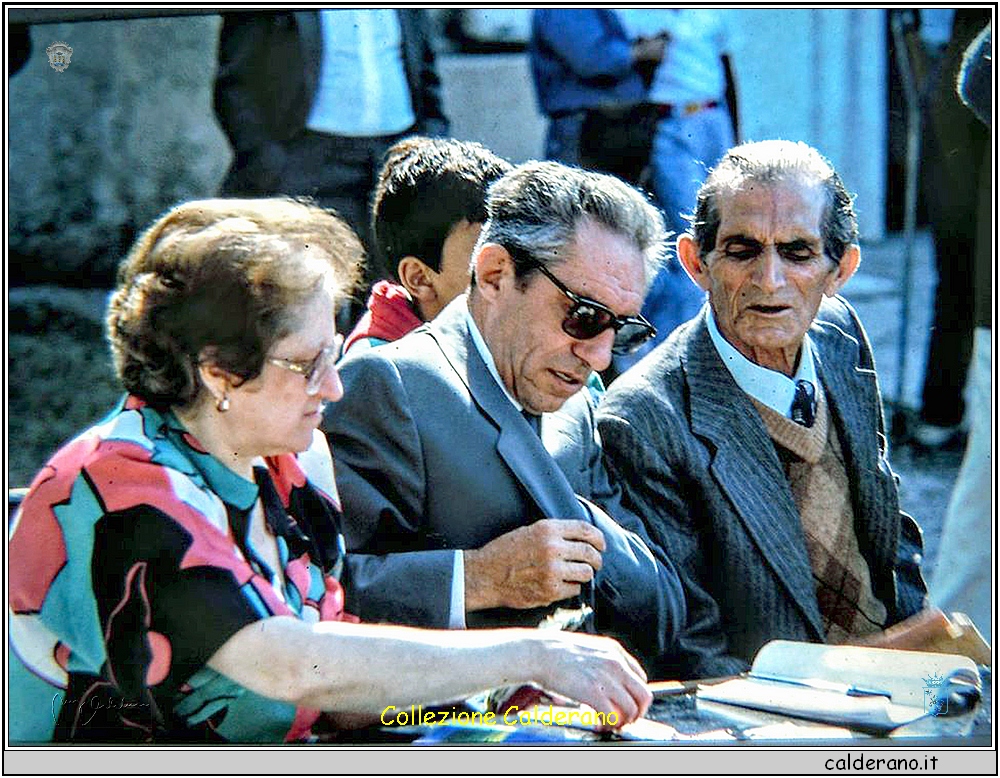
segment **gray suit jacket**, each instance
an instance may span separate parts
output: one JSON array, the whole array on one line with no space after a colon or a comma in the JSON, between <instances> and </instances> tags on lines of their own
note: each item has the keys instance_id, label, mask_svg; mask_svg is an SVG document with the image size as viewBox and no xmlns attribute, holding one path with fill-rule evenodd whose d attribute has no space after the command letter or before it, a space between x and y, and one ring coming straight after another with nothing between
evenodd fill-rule
<instances>
[{"instance_id":1,"label":"gray suit jacket","mask_svg":"<svg viewBox=\"0 0 1000 778\"><path fill-rule=\"evenodd\" d=\"M351 568L347 608L363 618L438 627L447 626L455 549L475 549L504 533L543 518L583 519L597 524L608 543L594 589L598 631L617 636L647 660L664 654L684 619L683 593L670 561L658 562L640 536L622 528L597 506L579 500L578 494L615 511L619 504L604 469L586 391L570 399L578 411L543 415L540 439L502 391L474 346L466 321L466 298L462 295L432 322L402 339L346 359L340 367L346 396L328 408L324 424L334 453L348 549L369 555ZM527 610L500 609L469 614L468 626L534 625L552 608ZM634 516L613 514L642 533L642 525Z\"/></svg>"},{"instance_id":2,"label":"gray suit jacket","mask_svg":"<svg viewBox=\"0 0 1000 778\"><path fill-rule=\"evenodd\" d=\"M706 309L611 386L596 414L610 469L625 489L627 506L644 518L650 536L661 553L670 555L684 578L689 614L672 673L684 677L716 676L743 670L764 643L777 638L805 641L825 640L798 512L772 440L749 397L738 388L709 338ZM810 331L833 422L839 435L851 484L859 546L871 570L874 592L886 606L891 624L921 609L926 590L919 568L922 549L921 532L913 520L899 510L896 479L887 462L881 401L870 345L853 309L841 297L825 301Z\"/></svg>"}]
</instances>

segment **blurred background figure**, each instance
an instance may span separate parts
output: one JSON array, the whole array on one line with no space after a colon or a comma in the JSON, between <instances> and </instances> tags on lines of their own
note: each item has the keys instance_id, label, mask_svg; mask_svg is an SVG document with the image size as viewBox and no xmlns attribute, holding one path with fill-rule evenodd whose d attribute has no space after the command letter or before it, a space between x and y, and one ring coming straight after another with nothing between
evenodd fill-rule
<instances>
[{"instance_id":1,"label":"blurred background figure","mask_svg":"<svg viewBox=\"0 0 1000 778\"><path fill-rule=\"evenodd\" d=\"M973 348L973 331L978 321L988 324L991 313L988 304L989 286L981 291L987 297L985 310L970 303L977 255L977 184L982 170L989 170L989 131L962 102L954 88L964 51L990 18L989 9L919 9L921 43L914 71L926 96L923 120L922 188L933 237L937 275L933 318L918 419L896 437L929 450L941 447L961 448L965 432L961 429L966 407L963 395Z\"/></svg>"},{"instance_id":2,"label":"blurred background figure","mask_svg":"<svg viewBox=\"0 0 1000 778\"><path fill-rule=\"evenodd\" d=\"M622 116L645 100L649 74L663 56L664 42L662 37L632 39L623 26L618 11L607 9L575 9L571 10L542 9L533 11L529 49L530 64L539 106L549 121L544 158L574 165L581 165L581 135L588 115L602 109L620 111ZM648 157L648 146L634 146L626 136L625 143L606 150L601 156L591 152L585 165L618 175L635 185ZM628 166L632 173L618 169L622 157L637 158L639 163Z\"/></svg>"},{"instance_id":3,"label":"blurred background figure","mask_svg":"<svg viewBox=\"0 0 1000 778\"><path fill-rule=\"evenodd\" d=\"M296 12L224 14L220 37L214 104L217 117L233 148L234 160L220 192L235 195L307 195L340 213L368 244L368 203L385 151L395 142L408 134L445 135L449 125L441 107L440 83L424 10L415 9L340 9ZM368 283L388 275L388 269L369 265L365 275ZM351 313L360 316L359 303Z\"/></svg>"},{"instance_id":4,"label":"blurred background figure","mask_svg":"<svg viewBox=\"0 0 1000 778\"><path fill-rule=\"evenodd\" d=\"M932 600L945 611L957 610L967 613L987 639L991 639L993 586L990 535L993 524L991 500L992 449L991 414L991 347L992 229L991 184L993 167L989 143L984 146L978 176L974 270L974 307L961 300L949 300L948 307L974 308L975 326L971 361L968 369L967 406L968 438L965 453L946 513L937 565L930 587ZM958 75L957 83L961 99L989 132L992 110L992 42L991 25L987 25L966 49ZM945 73L943 80L954 83Z\"/></svg>"},{"instance_id":5,"label":"blurred background figure","mask_svg":"<svg viewBox=\"0 0 1000 778\"><path fill-rule=\"evenodd\" d=\"M648 96L656 118L650 161L650 181L655 198L664 213L668 229L680 236L689 227L686 215L693 212L697 192L708 171L738 139L738 128L735 81L730 53L730 38L725 11L706 9L624 9L618 12L630 39L661 38L667 42L663 56L653 73ZM670 334L680 324L695 316L705 297L685 273L676 257L672 255L651 286L642 313L657 329L657 337L634 354L614 360L616 371L622 372Z\"/></svg>"}]
</instances>

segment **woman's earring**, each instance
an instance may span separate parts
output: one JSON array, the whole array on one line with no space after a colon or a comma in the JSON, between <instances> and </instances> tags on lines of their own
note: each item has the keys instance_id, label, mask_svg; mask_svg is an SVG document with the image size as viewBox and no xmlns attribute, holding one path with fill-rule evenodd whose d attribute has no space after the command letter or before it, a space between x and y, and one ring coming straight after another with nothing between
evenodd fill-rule
<instances>
[{"instance_id":1,"label":"woman's earring","mask_svg":"<svg viewBox=\"0 0 1000 778\"><path fill-rule=\"evenodd\" d=\"M230 402L227 393L224 393L221 399L218 400L216 408L218 412L223 413L227 412L230 407Z\"/></svg>"}]
</instances>

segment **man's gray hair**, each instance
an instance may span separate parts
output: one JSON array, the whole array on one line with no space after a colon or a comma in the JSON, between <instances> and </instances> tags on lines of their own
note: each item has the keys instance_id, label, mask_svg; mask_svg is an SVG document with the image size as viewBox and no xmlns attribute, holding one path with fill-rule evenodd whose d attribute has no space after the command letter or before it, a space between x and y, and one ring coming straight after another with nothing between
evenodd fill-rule
<instances>
[{"instance_id":1,"label":"man's gray hair","mask_svg":"<svg viewBox=\"0 0 1000 778\"><path fill-rule=\"evenodd\" d=\"M831 163L814 148L802 142L768 140L757 142L748 142L730 149L712 170L699 190L692 226L694 236L702 256L707 256L715 247L721 216L718 205L719 197L744 189L751 184L770 185L782 182L789 182L820 185L828 198L821 219L821 235L825 253L835 263L839 263L847 247L858 240L857 220L853 206L853 200Z\"/></svg>"},{"instance_id":2,"label":"man's gray hair","mask_svg":"<svg viewBox=\"0 0 1000 778\"><path fill-rule=\"evenodd\" d=\"M515 262L516 277L520 279L534 270L532 262L547 266L555 265L566 259L566 253L582 224L588 221L606 228L632 242L645 257L645 283L648 287L662 263L667 235L661 213L641 192L615 177L557 163L532 161L520 165L492 184L487 197L487 220L482 229L476 249L487 243L499 244L510 252Z\"/></svg>"}]
</instances>

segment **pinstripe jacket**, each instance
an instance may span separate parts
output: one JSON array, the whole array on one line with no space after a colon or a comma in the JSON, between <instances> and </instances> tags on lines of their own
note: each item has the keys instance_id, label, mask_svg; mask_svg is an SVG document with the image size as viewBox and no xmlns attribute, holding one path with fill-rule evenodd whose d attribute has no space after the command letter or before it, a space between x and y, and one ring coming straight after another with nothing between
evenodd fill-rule
<instances>
[{"instance_id":1,"label":"pinstripe jacket","mask_svg":"<svg viewBox=\"0 0 1000 778\"><path fill-rule=\"evenodd\" d=\"M749 397L739 389L711 343L704 310L611 386L597 413L609 468L622 485L628 507L643 518L658 553L668 555L682 573L688 604L688 624L678 643L679 652L673 663L660 672L683 677L715 676L743 670L764 643L773 639L823 641L824 633L798 512L772 440ZM896 478L887 462L881 399L870 345L854 310L840 297L824 301L810 331L820 377L845 456L860 548L870 568L874 592L886 606L892 624L920 610L927 591L919 569L923 544L917 524L899 509Z\"/></svg>"}]
</instances>

